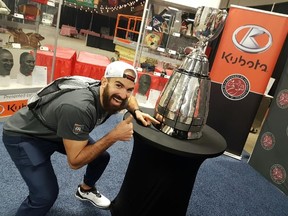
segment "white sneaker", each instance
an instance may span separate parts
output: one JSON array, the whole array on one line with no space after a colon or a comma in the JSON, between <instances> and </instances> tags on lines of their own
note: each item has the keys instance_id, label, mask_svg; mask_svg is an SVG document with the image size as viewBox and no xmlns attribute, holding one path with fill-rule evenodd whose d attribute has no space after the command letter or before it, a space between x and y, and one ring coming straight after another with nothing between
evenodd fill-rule
<instances>
[{"instance_id":1,"label":"white sneaker","mask_svg":"<svg viewBox=\"0 0 288 216\"><path fill-rule=\"evenodd\" d=\"M85 190L81 189L80 185L79 185L76 192L75 197L83 201L89 201L95 206L99 208L105 209L109 208L109 207L111 203L109 199L104 196L94 187L89 190Z\"/></svg>"}]
</instances>

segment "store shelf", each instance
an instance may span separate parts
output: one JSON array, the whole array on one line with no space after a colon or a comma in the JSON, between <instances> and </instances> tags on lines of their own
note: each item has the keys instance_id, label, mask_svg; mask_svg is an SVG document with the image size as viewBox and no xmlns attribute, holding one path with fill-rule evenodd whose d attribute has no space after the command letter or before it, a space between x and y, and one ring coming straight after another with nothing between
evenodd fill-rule
<instances>
[{"instance_id":1,"label":"store shelf","mask_svg":"<svg viewBox=\"0 0 288 216\"><path fill-rule=\"evenodd\" d=\"M26 21L20 22L10 21L4 18L2 18L1 21L1 27L7 27L19 29L30 29L36 32L38 32L39 24L38 22L35 22L35 24L22 23Z\"/></svg>"},{"instance_id":2,"label":"store shelf","mask_svg":"<svg viewBox=\"0 0 288 216\"><path fill-rule=\"evenodd\" d=\"M129 40L124 39L122 38L114 37L113 43L117 45L118 45L131 49L135 50L137 46L137 42Z\"/></svg>"},{"instance_id":3,"label":"store shelf","mask_svg":"<svg viewBox=\"0 0 288 216\"><path fill-rule=\"evenodd\" d=\"M142 51L142 57L157 59L158 62L166 62L176 66L176 65L180 65L182 62L182 60L179 60L168 57L161 55L160 51L159 53L152 53L148 51ZM162 53L165 54L165 52Z\"/></svg>"},{"instance_id":4,"label":"store shelf","mask_svg":"<svg viewBox=\"0 0 288 216\"><path fill-rule=\"evenodd\" d=\"M189 7L175 3L166 2L158 0L148 0L145 5L142 21L143 22L139 34L141 37L139 40L134 61L134 65L138 67L143 63L143 59L148 58L155 59L158 64L168 63L173 66L176 67L180 65L187 54L185 53L185 49L194 45L196 38L192 36L192 28L196 10L196 8Z\"/></svg>"}]
</instances>

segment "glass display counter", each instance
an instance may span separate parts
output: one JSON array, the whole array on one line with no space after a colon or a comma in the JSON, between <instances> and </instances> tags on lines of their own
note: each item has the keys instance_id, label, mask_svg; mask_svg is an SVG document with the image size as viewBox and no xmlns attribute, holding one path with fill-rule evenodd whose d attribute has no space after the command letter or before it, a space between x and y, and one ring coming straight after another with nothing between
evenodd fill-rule
<instances>
[{"instance_id":1,"label":"glass display counter","mask_svg":"<svg viewBox=\"0 0 288 216\"><path fill-rule=\"evenodd\" d=\"M186 6L180 4L157 0L151 0L146 2L143 14L142 23L140 34L141 38L139 38L134 61L135 66L138 67L145 68L146 59L155 59L154 65L147 65L150 66L154 66L163 73L167 69L172 69L181 64L181 62L191 49L190 47L194 45L198 40L192 36L193 23L196 11L196 8Z\"/></svg>"},{"instance_id":2,"label":"glass display counter","mask_svg":"<svg viewBox=\"0 0 288 216\"><path fill-rule=\"evenodd\" d=\"M40 57L38 59L38 52L44 52L46 48L47 48L46 52L53 53L51 60L54 55L54 50L49 50L48 48L41 45L41 43L46 43L46 35L50 33L51 29L47 29L40 24L41 22L43 3L33 1L29 1L26 3L16 3L13 9L7 6L9 13L0 13L0 26L1 30L0 35L1 46L0 51L0 120L11 115L19 109L26 105L28 99L31 95L39 90L49 82L50 77L52 77L52 61L44 61L50 65L44 65L38 64ZM57 38L54 34L53 39L56 43ZM47 72L49 68L51 71Z\"/></svg>"},{"instance_id":3,"label":"glass display counter","mask_svg":"<svg viewBox=\"0 0 288 216\"><path fill-rule=\"evenodd\" d=\"M168 80L172 74L174 69L181 64L186 55L190 53L192 47L198 40L192 36L192 30L196 9L188 6L175 3L157 0L148 0L145 5L141 25L139 32L138 42L135 50L134 65L139 70L139 79L135 89L134 93L141 106L153 108L160 94Z\"/></svg>"}]
</instances>

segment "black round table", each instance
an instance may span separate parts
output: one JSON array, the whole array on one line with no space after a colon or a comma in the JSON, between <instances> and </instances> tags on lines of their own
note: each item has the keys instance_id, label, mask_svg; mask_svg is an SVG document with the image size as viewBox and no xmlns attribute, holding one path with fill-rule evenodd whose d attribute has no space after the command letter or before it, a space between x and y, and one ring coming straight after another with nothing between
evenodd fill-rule
<instances>
[{"instance_id":1,"label":"black round table","mask_svg":"<svg viewBox=\"0 0 288 216\"><path fill-rule=\"evenodd\" d=\"M134 144L132 154L130 160L121 188L115 199L112 201L110 211L113 216L157 216L161 215L170 216L185 216L195 180L198 170L205 159L219 156L224 152L227 146L225 139L215 130L205 124L203 130L203 134L200 139L190 140L181 140L167 135L152 126L146 127L141 125L134 121ZM153 115L153 109L143 109L143 111Z\"/></svg>"}]
</instances>

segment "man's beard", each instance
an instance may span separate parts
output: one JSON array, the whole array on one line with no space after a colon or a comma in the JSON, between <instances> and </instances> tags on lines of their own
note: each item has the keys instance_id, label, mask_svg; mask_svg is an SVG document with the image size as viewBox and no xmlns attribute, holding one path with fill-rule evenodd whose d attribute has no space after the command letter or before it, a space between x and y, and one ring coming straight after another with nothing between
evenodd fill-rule
<instances>
[{"instance_id":1,"label":"man's beard","mask_svg":"<svg viewBox=\"0 0 288 216\"><path fill-rule=\"evenodd\" d=\"M103 107L109 114L113 114L118 112L119 111L124 109L127 103L127 101L128 99L123 100L120 106L115 106L111 105L111 99L112 101L114 96L115 97L122 100L117 94L109 95L109 87L108 85L104 88L103 93Z\"/></svg>"}]
</instances>

